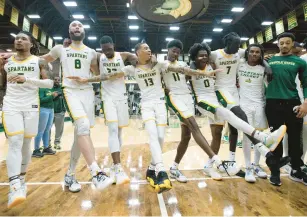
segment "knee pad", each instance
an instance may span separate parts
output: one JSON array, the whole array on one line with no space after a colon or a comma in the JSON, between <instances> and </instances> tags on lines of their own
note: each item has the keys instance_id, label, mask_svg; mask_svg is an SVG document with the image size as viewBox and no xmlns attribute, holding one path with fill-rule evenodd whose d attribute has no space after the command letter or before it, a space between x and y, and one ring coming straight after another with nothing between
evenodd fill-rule
<instances>
[{"instance_id":1,"label":"knee pad","mask_svg":"<svg viewBox=\"0 0 307 217\"><path fill-rule=\"evenodd\" d=\"M21 151L23 143L24 135L22 134L17 134L19 135L10 136L8 137L9 145L9 149L13 150L14 151Z\"/></svg>"},{"instance_id":2,"label":"knee pad","mask_svg":"<svg viewBox=\"0 0 307 217\"><path fill-rule=\"evenodd\" d=\"M78 136L90 135L90 123L88 118L81 118L75 121L75 123L76 131Z\"/></svg>"},{"instance_id":3,"label":"knee pad","mask_svg":"<svg viewBox=\"0 0 307 217\"><path fill-rule=\"evenodd\" d=\"M246 114L245 113L240 107L241 106L236 106L232 108L231 111L238 117L244 121L248 123L248 119Z\"/></svg>"}]
</instances>

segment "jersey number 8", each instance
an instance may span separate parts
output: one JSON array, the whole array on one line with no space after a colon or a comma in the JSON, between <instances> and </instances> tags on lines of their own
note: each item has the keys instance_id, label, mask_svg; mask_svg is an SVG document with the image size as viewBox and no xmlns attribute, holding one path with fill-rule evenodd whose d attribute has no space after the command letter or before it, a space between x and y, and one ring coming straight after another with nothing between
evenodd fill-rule
<instances>
[{"instance_id":1,"label":"jersey number 8","mask_svg":"<svg viewBox=\"0 0 307 217\"><path fill-rule=\"evenodd\" d=\"M81 67L81 63L80 59L75 59L75 69L80 69Z\"/></svg>"}]
</instances>

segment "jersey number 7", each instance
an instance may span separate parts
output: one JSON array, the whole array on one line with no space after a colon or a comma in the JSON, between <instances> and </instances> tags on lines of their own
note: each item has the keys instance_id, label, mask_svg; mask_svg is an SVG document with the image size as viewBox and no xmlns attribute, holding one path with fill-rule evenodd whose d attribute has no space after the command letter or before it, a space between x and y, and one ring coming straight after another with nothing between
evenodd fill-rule
<instances>
[{"instance_id":1,"label":"jersey number 7","mask_svg":"<svg viewBox=\"0 0 307 217\"><path fill-rule=\"evenodd\" d=\"M227 74L229 74L231 69L231 66L227 66L228 72L227 70Z\"/></svg>"}]
</instances>

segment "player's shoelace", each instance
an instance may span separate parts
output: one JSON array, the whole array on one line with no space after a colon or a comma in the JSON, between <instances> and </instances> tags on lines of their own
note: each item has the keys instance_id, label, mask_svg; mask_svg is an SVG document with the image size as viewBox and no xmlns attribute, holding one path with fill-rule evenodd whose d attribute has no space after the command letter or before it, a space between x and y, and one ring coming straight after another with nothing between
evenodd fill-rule
<instances>
[{"instance_id":1,"label":"player's shoelace","mask_svg":"<svg viewBox=\"0 0 307 217\"><path fill-rule=\"evenodd\" d=\"M227 170L228 170L229 167L234 165L235 161L222 161L222 164L221 164L225 170L225 172L226 172L229 177L230 175Z\"/></svg>"},{"instance_id":2,"label":"player's shoelace","mask_svg":"<svg viewBox=\"0 0 307 217\"><path fill-rule=\"evenodd\" d=\"M103 172L98 172L96 176L93 177L96 177L98 182L103 181L109 176L105 175L107 174Z\"/></svg>"}]
</instances>

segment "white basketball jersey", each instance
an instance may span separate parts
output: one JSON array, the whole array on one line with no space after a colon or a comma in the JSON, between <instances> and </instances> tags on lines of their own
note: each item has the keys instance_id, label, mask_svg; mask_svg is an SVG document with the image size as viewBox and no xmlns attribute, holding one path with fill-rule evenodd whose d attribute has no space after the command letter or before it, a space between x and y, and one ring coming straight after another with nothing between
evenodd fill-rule
<instances>
[{"instance_id":1,"label":"white basketball jersey","mask_svg":"<svg viewBox=\"0 0 307 217\"><path fill-rule=\"evenodd\" d=\"M103 81L101 82L102 86L101 91L103 101L104 100L108 98L112 98L114 100L122 100L127 99L127 95L124 76L123 77L108 81ZM108 59L104 54L101 55L100 60L100 73L104 75L110 75L108 74L114 73L121 72L123 67L125 67L124 63L121 56L119 52L115 52L114 56L112 59Z\"/></svg>"},{"instance_id":2,"label":"white basketball jersey","mask_svg":"<svg viewBox=\"0 0 307 217\"><path fill-rule=\"evenodd\" d=\"M180 95L189 94L191 93L190 89L188 87L186 79L184 74L172 72L170 71L165 71L167 72L163 73L163 79L167 88L170 92L170 94ZM186 63L182 61L177 61L173 63L168 61L166 61L170 64L174 66L181 67L188 67Z\"/></svg>"},{"instance_id":3,"label":"white basketball jersey","mask_svg":"<svg viewBox=\"0 0 307 217\"><path fill-rule=\"evenodd\" d=\"M210 94L214 94L215 96L215 80L212 78L206 76L200 75L196 76L192 76L192 85L194 93L196 98L200 97L204 95L205 96ZM205 69L201 71L211 71L213 70L211 66L209 65L207 65Z\"/></svg>"},{"instance_id":4,"label":"white basketball jersey","mask_svg":"<svg viewBox=\"0 0 307 217\"><path fill-rule=\"evenodd\" d=\"M91 63L94 57L93 55L96 54L92 49L84 45L82 48L78 49L71 46L70 46L66 48L62 47L61 52L60 60L61 62L61 68L62 86L64 87L75 88L79 89L92 88L92 86L90 83L82 84L78 83L67 78L67 76L78 76L84 78L89 78L91 77L91 73L90 69Z\"/></svg>"},{"instance_id":5,"label":"white basketball jersey","mask_svg":"<svg viewBox=\"0 0 307 217\"><path fill-rule=\"evenodd\" d=\"M264 67L260 65L255 66L251 66L246 62L244 62L239 64L238 69L238 75L240 87L239 92L240 97L240 101L246 104L257 103L261 103L261 104L265 102L264 93L265 90L264 85L264 74L265 69Z\"/></svg>"},{"instance_id":6,"label":"white basketball jersey","mask_svg":"<svg viewBox=\"0 0 307 217\"><path fill-rule=\"evenodd\" d=\"M215 62L217 69L223 69L223 72L220 72L216 73L216 79L215 83L216 87L217 90L223 88L236 88L236 78L237 68L240 60L240 56L239 52L235 54L231 54L231 55L225 53L223 49L219 49L219 50L214 51L216 56Z\"/></svg>"},{"instance_id":7,"label":"white basketball jersey","mask_svg":"<svg viewBox=\"0 0 307 217\"><path fill-rule=\"evenodd\" d=\"M139 86L141 92L141 96L142 102L147 101L152 101L164 99L165 95L164 90L162 87L161 78L161 73L167 69L167 65L164 63L158 63L151 69L140 67L136 68L132 66L127 66L122 69L125 73L125 74L130 76L134 76Z\"/></svg>"},{"instance_id":8,"label":"white basketball jersey","mask_svg":"<svg viewBox=\"0 0 307 217\"><path fill-rule=\"evenodd\" d=\"M27 84L7 83L7 87L6 94L3 100L3 111L39 111L39 96L38 92L39 88L33 85ZM30 78L40 79L39 57L33 56L33 55L22 61L17 61L13 55L5 65L4 68L8 76L19 74L19 75L23 75Z\"/></svg>"}]
</instances>

